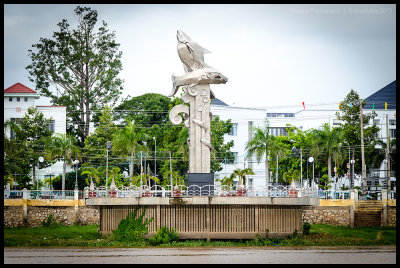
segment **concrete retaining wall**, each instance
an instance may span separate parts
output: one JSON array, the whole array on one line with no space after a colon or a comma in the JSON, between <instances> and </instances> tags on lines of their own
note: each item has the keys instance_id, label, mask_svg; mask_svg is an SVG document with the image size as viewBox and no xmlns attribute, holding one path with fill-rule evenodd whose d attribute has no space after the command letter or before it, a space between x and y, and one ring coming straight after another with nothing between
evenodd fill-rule
<instances>
[{"instance_id":1,"label":"concrete retaining wall","mask_svg":"<svg viewBox=\"0 0 400 268\"><path fill-rule=\"evenodd\" d=\"M89 206L85 204L85 200L41 200L19 199L4 199L4 227L16 227L21 226L30 227L41 226L44 220L48 218L50 214L53 215L53 220L65 225L78 224L86 225L91 224L100 224L100 207L94 203L103 201L91 199L92 205ZM320 205L312 206L304 206L302 212L302 222L331 224L336 225L351 226L354 221L354 200L349 199L347 200L320 200ZM396 226L396 200L387 198L386 202L387 220L387 226ZM203 197L198 199L185 200L193 205L201 205L220 203L225 205L229 198L218 198L213 201ZM246 199L230 199L230 202L235 202L242 205L249 204L252 200ZM124 205L128 201L121 199L114 199L112 202L116 205ZM149 206L156 201L146 198L141 198L141 205L147 202ZM289 199L281 201L288 203L285 205L295 205L299 200ZM162 205L166 205L170 202L166 199L161 201ZM272 200L268 203L272 204Z\"/></svg>"}]
</instances>

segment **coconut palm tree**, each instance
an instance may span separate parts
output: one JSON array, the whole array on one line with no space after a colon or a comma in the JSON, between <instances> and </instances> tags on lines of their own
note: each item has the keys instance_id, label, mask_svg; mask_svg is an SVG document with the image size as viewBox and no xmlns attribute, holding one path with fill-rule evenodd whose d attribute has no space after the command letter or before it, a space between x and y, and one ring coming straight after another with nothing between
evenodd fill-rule
<instances>
[{"instance_id":1,"label":"coconut palm tree","mask_svg":"<svg viewBox=\"0 0 400 268\"><path fill-rule=\"evenodd\" d=\"M245 149L247 152L247 158L251 158L254 154L259 164L263 156L265 159L265 166L266 186L268 185L269 179L269 160L270 156L276 156L281 157L287 153L287 148L286 150L284 144L279 141L278 139L270 134L269 129L270 129L268 121L266 119L264 127L252 127L252 138L248 141Z\"/></svg>"},{"instance_id":2,"label":"coconut palm tree","mask_svg":"<svg viewBox=\"0 0 400 268\"><path fill-rule=\"evenodd\" d=\"M232 174L234 178L235 177L239 177L239 180L240 186L243 186L243 180L244 180L246 175L253 175L255 174L251 168L246 168L242 170L239 168L237 169L235 169Z\"/></svg>"},{"instance_id":3,"label":"coconut palm tree","mask_svg":"<svg viewBox=\"0 0 400 268\"><path fill-rule=\"evenodd\" d=\"M299 181L300 179L300 172L301 171L292 169L288 171L286 171L283 175L283 180L291 185L292 181Z\"/></svg>"},{"instance_id":4,"label":"coconut palm tree","mask_svg":"<svg viewBox=\"0 0 400 268\"><path fill-rule=\"evenodd\" d=\"M233 186L233 181L235 177L233 174L233 172L229 177L225 176L221 179L220 179L222 187L223 186Z\"/></svg>"},{"instance_id":5,"label":"coconut palm tree","mask_svg":"<svg viewBox=\"0 0 400 268\"><path fill-rule=\"evenodd\" d=\"M85 182L88 185L90 185L91 181L94 179L97 184L99 184L101 180L101 175L100 171L96 168L92 167L86 167L82 173L80 174L84 175L87 175Z\"/></svg>"},{"instance_id":6,"label":"coconut palm tree","mask_svg":"<svg viewBox=\"0 0 400 268\"><path fill-rule=\"evenodd\" d=\"M130 170L129 175L132 179L133 175L134 159L134 155L139 151L147 150L145 146L140 143L147 138L144 132L140 128L136 128L132 122L128 122L128 124L121 130L114 135L112 139L112 149L113 153L120 153L125 156L130 156Z\"/></svg>"},{"instance_id":7,"label":"coconut palm tree","mask_svg":"<svg viewBox=\"0 0 400 268\"><path fill-rule=\"evenodd\" d=\"M338 152L338 146L343 140L343 131L339 128L331 128L329 124L325 122L321 129L316 129L314 132L315 138L312 146L315 152L325 153L328 157L327 163L328 165L328 175L330 179L332 170L331 165L333 152Z\"/></svg>"},{"instance_id":8,"label":"coconut palm tree","mask_svg":"<svg viewBox=\"0 0 400 268\"><path fill-rule=\"evenodd\" d=\"M264 127L252 127L251 132L252 130L252 137L247 143L245 149L247 152L247 158L251 158L254 154L259 164L261 160L265 155L265 170L266 186L268 185L269 179L269 163L270 151L272 146L274 142L274 138L269 132L269 124L266 119Z\"/></svg>"},{"instance_id":9,"label":"coconut palm tree","mask_svg":"<svg viewBox=\"0 0 400 268\"><path fill-rule=\"evenodd\" d=\"M10 184L10 187L13 187L13 183L15 180L14 176L11 174L7 174L9 175L4 175L4 187L8 184Z\"/></svg>"},{"instance_id":10,"label":"coconut palm tree","mask_svg":"<svg viewBox=\"0 0 400 268\"><path fill-rule=\"evenodd\" d=\"M281 159L285 156L290 153L289 149L287 148L283 142L282 143L278 137L273 137L273 143L271 144L270 151L271 155L276 157L278 164L277 162L276 178L278 178L279 172L278 166L279 164L279 159ZM278 179L276 179L276 182L278 182Z\"/></svg>"},{"instance_id":11,"label":"coconut palm tree","mask_svg":"<svg viewBox=\"0 0 400 268\"><path fill-rule=\"evenodd\" d=\"M111 184L113 180L115 184L117 188L118 187L124 184L121 177L122 177L121 171L119 167L113 167L110 172L110 174L108 178L108 180L111 180L111 183L107 185L111 185Z\"/></svg>"},{"instance_id":12,"label":"coconut palm tree","mask_svg":"<svg viewBox=\"0 0 400 268\"><path fill-rule=\"evenodd\" d=\"M75 145L78 141L73 135L56 133L50 138L48 148L46 148L45 153L46 158L51 160L55 159L60 161L61 160L63 161L62 184L62 190L65 190L65 186L66 170L67 164L72 166L72 161L80 157L80 148Z\"/></svg>"}]
</instances>

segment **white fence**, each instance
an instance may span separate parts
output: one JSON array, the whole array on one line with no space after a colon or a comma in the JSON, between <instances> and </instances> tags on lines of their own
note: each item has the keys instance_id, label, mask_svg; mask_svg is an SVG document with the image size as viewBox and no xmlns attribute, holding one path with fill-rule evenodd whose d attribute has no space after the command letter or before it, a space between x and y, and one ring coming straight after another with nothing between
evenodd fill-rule
<instances>
[{"instance_id":1,"label":"white fence","mask_svg":"<svg viewBox=\"0 0 400 268\"><path fill-rule=\"evenodd\" d=\"M24 190L4 190L4 199L48 199L52 200L59 199L70 199L72 200L76 197L74 196L75 192L74 190L63 190L65 191L59 190L26 190L25 195L24 197ZM77 191L78 193L78 199L83 199L84 191Z\"/></svg>"},{"instance_id":2,"label":"white fence","mask_svg":"<svg viewBox=\"0 0 400 268\"><path fill-rule=\"evenodd\" d=\"M289 186L271 186L265 187L259 186L254 188L250 187L246 187L224 186L206 185L202 186L192 185L191 186L179 185L172 188L170 185L163 187L157 185L152 187L142 186L143 187L132 186L128 187L124 186L116 188L114 191L106 190L104 186L88 188L87 186L84 190L84 198L105 197L117 197L121 198L128 197L180 197L203 196L219 196L224 197L237 196L260 197L310 197L317 198L318 194L318 189L315 187L293 188Z\"/></svg>"}]
</instances>

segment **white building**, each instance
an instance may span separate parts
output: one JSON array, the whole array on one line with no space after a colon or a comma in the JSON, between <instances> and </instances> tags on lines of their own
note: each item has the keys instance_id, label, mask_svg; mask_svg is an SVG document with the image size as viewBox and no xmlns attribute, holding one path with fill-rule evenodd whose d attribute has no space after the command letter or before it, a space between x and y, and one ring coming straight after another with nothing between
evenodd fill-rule
<instances>
[{"instance_id":1,"label":"white building","mask_svg":"<svg viewBox=\"0 0 400 268\"><path fill-rule=\"evenodd\" d=\"M53 120L52 121L49 127L55 133L66 134L66 106L36 106L35 103L41 96L35 91L20 83L17 83L4 90L4 123L9 120L18 120L18 118L23 118L29 107L36 107L38 111L42 112L45 118ZM52 177L56 176L62 173L62 162L58 162L48 168L40 169L41 170L36 169L36 177L43 181L43 179L52 175ZM4 128L4 132L7 137L13 137L13 132L8 128Z\"/></svg>"},{"instance_id":2,"label":"white building","mask_svg":"<svg viewBox=\"0 0 400 268\"><path fill-rule=\"evenodd\" d=\"M278 107L273 109L261 108L239 107L230 106L220 100L216 99L211 106L211 111L213 116L219 116L221 120L226 120L230 119L233 124L233 129L230 134L226 134L224 138L225 142L234 141L234 146L231 151L235 153L236 157L235 163L229 163L223 166L223 170L215 173L215 179L221 179L225 176L229 176L235 168L251 167L256 175L249 176L247 184L250 186L265 186L265 171L264 158L259 163L254 159L246 159L245 147L250 138L250 126L264 126L266 117L269 120L271 135L287 135L285 128L288 123L303 130L307 130L313 128L320 128L324 123L328 123L333 127L337 126L341 123L336 117L336 112L339 111L339 102L307 105L307 103L295 107L291 106L283 108ZM390 139L396 138L396 120L395 116L396 102L396 80L380 90L364 99L369 103L363 107L365 113L371 112L373 103L377 117L368 125L377 124L381 129L377 136L386 142L387 137L386 126L386 115L388 115L388 124ZM360 186L361 180L360 176L356 176L355 186ZM303 164L307 163L305 155L303 157ZM340 179L341 185L349 186ZM385 170L383 162L380 170ZM275 178L270 177L270 181L275 181ZM385 111L385 101L388 105ZM384 177L384 174L379 174L380 177ZM311 173L308 178L312 178Z\"/></svg>"}]
</instances>

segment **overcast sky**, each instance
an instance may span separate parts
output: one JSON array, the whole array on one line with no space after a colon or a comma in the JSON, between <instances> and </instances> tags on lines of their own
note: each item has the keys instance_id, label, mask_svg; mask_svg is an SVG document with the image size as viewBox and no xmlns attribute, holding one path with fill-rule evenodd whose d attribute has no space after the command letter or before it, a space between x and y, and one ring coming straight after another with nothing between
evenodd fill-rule
<instances>
[{"instance_id":1,"label":"overcast sky","mask_svg":"<svg viewBox=\"0 0 400 268\"><path fill-rule=\"evenodd\" d=\"M353 89L365 98L395 80L396 65L396 10L395 5L246 5L239 4L197 5L103 5L87 5L99 11L99 19L107 22L110 30L115 31L117 42L121 44L123 70L119 75L124 81L123 96L137 96L146 93L157 93L168 95L172 89L171 74L182 75L184 71L176 49L177 43L176 32L179 28L211 53L205 55L205 62L218 70L230 79L226 85L211 85L216 97L230 105L249 107L278 107L293 106L302 108L301 102L312 104L339 102ZM76 24L73 12L76 4L52 5L9 5L4 5L4 89L18 82L35 89L35 85L28 78L29 74L25 67L29 64L28 49L42 37L52 37L52 32L58 30L57 23L66 18L71 25ZM51 104L48 100L41 99L40 104Z\"/></svg>"}]
</instances>

